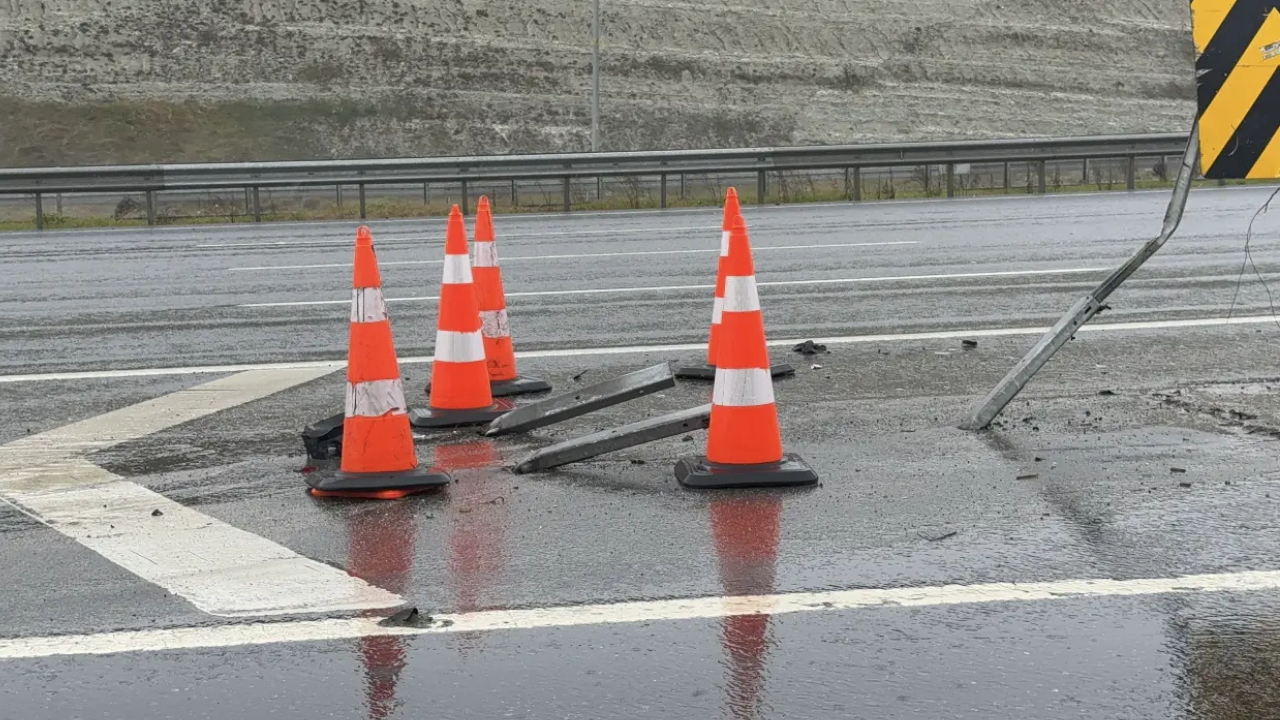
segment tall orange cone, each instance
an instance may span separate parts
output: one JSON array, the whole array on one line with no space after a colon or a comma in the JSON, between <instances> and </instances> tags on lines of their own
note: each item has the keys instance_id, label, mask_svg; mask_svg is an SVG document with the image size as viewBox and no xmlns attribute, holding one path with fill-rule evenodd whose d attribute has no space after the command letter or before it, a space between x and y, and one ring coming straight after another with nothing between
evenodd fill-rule
<instances>
[{"instance_id":1,"label":"tall orange cone","mask_svg":"<svg viewBox=\"0 0 1280 720\"><path fill-rule=\"evenodd\" d=\"M552 385L541 379L518 375L508 318L501 272L498 260L491 207L487 196L481 196L478 204L475 227L472 268L482 327L482 334L492 396L500 397L549 391Z\"/></svg>"},{"instance_id":2,"label":"tall orange cone","mask_svg":"<svg viewBox=\"0 0 1280 720\"><path fill-rule=\"evenodd\" d=\"M716 359L720 341L723 306L725 294L725 274L729 251L731 225L734 219L741 215L739 198L735 188L731 187L727 191L723 214L720 250L714 303L705 364L698 366L686 366L678 368L674 374L678 378L712 380L716 374ZM791 365L784 363L771 367L771 376L775 377L795 374L795 369Z\"/></svg>"},{"instance_id":3,"label":"tall orange cone","mask_svg":"<svg viewBox=\"0 0 1280 720\"><path fill-rule=\"evenodd\" d=\"M407 493L450 484L451 478L447 474L419 468L378 266L369 228L362 225L358 230L355 249L347 373L340 470L335 474L315 472L306 478L312 495L322 496L400 497Z\"/></svg>"},{"instance_id":4,"label":"tall orange cone","mask_svg":"<svg viewBox=\"0 0 1280 720\"><path fill-rule=\"evenodd\" d=\"M814 484L818 477L799 456L783 453L762 314L754 274L754 264L745 224L739 214L731 225L730 245L725 267L725 291L706 457L680 459L675 468L677 480L686 487L705 488L731 488Z\"/></svg>"},{"instance_id":5,"label":"tall orange cone","mask_svg":"<svg viewBox=\"0 0 1280 720\"><path fill-rule=\"evenodd\" d=\"M438 307L437 334L428 409L410 412L410 423L417 428L439 428L486 424L516 407L510 400L495 400L491 392L481 329L482 325L468 251L465 227L460 209L454 204L448 219L442 282Z\"/></svg>"}]
</instances>

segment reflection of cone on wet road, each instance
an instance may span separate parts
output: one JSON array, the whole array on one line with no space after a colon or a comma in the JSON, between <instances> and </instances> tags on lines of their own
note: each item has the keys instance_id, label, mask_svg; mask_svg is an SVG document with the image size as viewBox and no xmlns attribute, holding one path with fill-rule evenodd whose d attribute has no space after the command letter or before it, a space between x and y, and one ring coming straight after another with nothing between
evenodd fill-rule
<instances>
[{"instance_id":1,"label":"reflection of cone on wet road","mask_svg":"<svg viewBox=\"0 0 1280 720\"><path fill-rule=\"evenodd\" d=\"M774 575L779 533L781 502L775 498L749 497L713 500L710 510L713 536L720 565L721 582L725 596L764 595L774 593ZM766 614L728 615L723 622L722 643L727 655L729 675L726 685L726 703L734 719L745 720L758 716L763 697L770 616Z\"/></svg>"},{"instance_id":2,"label":"reflection of cone on wet road","mask_svg":"<svg viewBox=\"0 0 1280 720\"><path fill-rule=\"evenodd\" d=\"M706 457L681 459L676 466L676 478L684 486L702 488L730 488L812 484L817 482L817 475L797 456L783 453L762 315L755 280L751 249L744 221L739 215L732 223L729 254L726 263L725 294Z\"/></svg>"},{"instance_id":3,"label":"reflection of cone on wet road","mask_svg":"<svg viewBox=\"0 0 1280 720\"><path fill-rule=\"evenodd\" d=\"M413 564L417 529L413 506L398 503L379 506L377 510L354 511L349 520L348 547L348 570L350 574L371 584L401 595L406 595ZM367 718L377 720L393 717L397 709L396 693L399 677L408 662L404 639L393 636L362 637L358 642L358 650L365 674Z\"/></svg>"},{"instance_id":4,"label":"reflection of cone on wet road","mask_svg":"<svg viewBox=\"0 0 1280 720\"><path fill-rule=\"evenodd\" d=\"M731 187L727 191L723 214L720 250L711 324L705 364L700 366L688 366L679 368L674 374L679 378L712 380L715 376L717 353L719 349L723 308L726 287L725 282L732 222L741 214L738 195L735 188ZM775 377L795 373L794 368L786 363L772 366L771 375Z\"/></svg>"},{"instance_id":5,"label":"reflection of cone on wet road","mask_svg":"<svg viewBox=\"0 0 1280 720\"><path fill-rule=\"evenodd\" d=\"M363 225L358 231L355 250L341 465L337 474L315 472L306 478L314 496L401 497L411 492L446 485L451 481L448 475L419 468L378 267L370 230Z\"/></svg>"},{"instance_id":6,"label":"reflection of cone on wet road","mask_svg":"<svg viewBox=\"0 0 1280 720\"><path fill-rule=\"evenodd\" d=\"M412 426L422 428L439 428L488 423L516 406L508 400L495 401L491 392L481 328L481 319L468 251L465 229L460 209L454 204L448 219L443 276L438 307L437 332L428 409L413 411L410 416Z\"/></svg>"},{"instance_id":7,"label":"reflection of cone on wet road","mask_svg":"<svg viewBox=\"0 0 1280 720\"><path fill-rule=\"evenodd\" d=\"M497 447L493 440L484 439L471 442L437 445L437 464L453 473L468 471L450 491L451 506L448 541L448 584L455 612L465 613L483 609L487 593L503 572L506 561L506 530L509 520L505 490L508 486ZM456 633L444 641L462 653L477 650L483 641L483 633Z\"/></svg>"}]
</instances>

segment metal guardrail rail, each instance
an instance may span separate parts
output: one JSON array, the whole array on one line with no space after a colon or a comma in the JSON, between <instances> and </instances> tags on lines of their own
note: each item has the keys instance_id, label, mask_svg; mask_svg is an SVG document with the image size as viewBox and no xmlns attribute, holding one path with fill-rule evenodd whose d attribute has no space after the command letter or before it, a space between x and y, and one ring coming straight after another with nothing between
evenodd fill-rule
<instances>
[{"instance_id":1,"label":"metal guardrail rail","mask_svg":"<svg viewBox=\"0 0 1280 720\"><path fill-rule=\"evenodd\" d=\"M0 195L35 195L38 227L43 224L42 195L104 192L146 193L149 222L154 222L155 192L244 189L253 191L256 219L262 215L256 197L260 188L295 188L321 186L359 186L363 218L366 185L421 183L460 183L464 211L468 211L468 182L560 179L564 184L564 211L571 211L570 182L579 178L658 176L661 180L660 207L666 207L666 176L711 173L756 173L758 202L764 202L769 172L842 169L856 173L862 169L908 166L946 166L948 196L954 196L955 165L973 163L1037 163L1040 193L1045 191L1046 162L1104 159L1128 159L1128 188L1135 187L1135 161L1141 157L1180 155L1186 147L1187 133L1151 134L829 146L674 151L269 162L64 167L0 169Z\"/></svg>"}]
</instances>

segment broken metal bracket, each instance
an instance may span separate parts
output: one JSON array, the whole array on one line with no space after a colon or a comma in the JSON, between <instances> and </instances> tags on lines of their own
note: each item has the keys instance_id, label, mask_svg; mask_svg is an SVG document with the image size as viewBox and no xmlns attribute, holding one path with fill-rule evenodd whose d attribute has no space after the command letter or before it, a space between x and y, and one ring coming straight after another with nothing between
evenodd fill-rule
<instances>
[{"instance_id":1,"label":"broken metal bracket","mask_svg":"<svg viewBox=\"0 0 1280 720\"><path fill-rule=\"evenodd\" d=\"M1070 340L1079 329L1104 308L1106 299L1163 246L1176 231L1181 221L1189 195L1199 146L1199 124L1195 123L1190 134L1176 183L1166 212L1161 234L1144 245L1089 294L1079 299L1036 344L990 393L972 407L969 413L959 425L961 429L977 431L986 428L1066 342Z\"/></svg>"},{"instance_id":2,"label":"broken metal bracket","mask_svg":"<svg viewBox=\"0 0 1280 720\"><path fill-rule=\"evenodd\" d=\"M607 407L642 397L657 391L674 387L676 383L669 365L664 363L561 395L525 405L509 412L493 420L485 434L491 437L532 430L553 424Z\"/></svg>"},{"instance_id":3,"label":"broken metal bracket","mask_svg":"<svg viewBox=\"0 0 1280 720\"><path fill-rule=\"evenodd\" d=\"M706 429L710 424L711 404L644 420L555 444L537 451L526 457L515 467L514 472L520 474L546 470L623 449L692 431Z\"/></svg>"}]
</instances>

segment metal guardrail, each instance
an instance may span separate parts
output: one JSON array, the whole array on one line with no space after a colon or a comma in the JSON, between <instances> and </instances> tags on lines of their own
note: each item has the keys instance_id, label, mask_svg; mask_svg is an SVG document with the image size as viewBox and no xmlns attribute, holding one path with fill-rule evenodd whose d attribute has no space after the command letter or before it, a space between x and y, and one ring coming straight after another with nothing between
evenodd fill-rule
<instances>
[{"instance_id":1,"label":"metal guardrail","mask_svg":"<svg viewBox=\"0 0 1280 720\"><path fill-rule=\"evenodd\" d=\"M366 185L421 183L460 183L463 211L469 211L467 185L472 182L560 179L564 185L564 211L571 211L571 180L584 177L655 176L661 178L660 207L666 207L667 176L712 173L756 173L758 202L765 201L769 172L842 169L858 174L861 169L909 166L945 166L948 197L954 196L955 165L974 163L1034 163L1038 166L1039 192L1044 193L1046 162L1104 159L1128 159L1127 186L1134 189L1136 158L1181 155L1188 139L1183 133L775 148L387 159L31 168L0 169L0 195L35 195L38 228L43 225L42 195L117 192L146 194L149 222L155 222L155 192L242 189L252 190L255 220L261 217L258 189L356 185L360 191L362 218Z\"/></svg>"}]
</instances>

